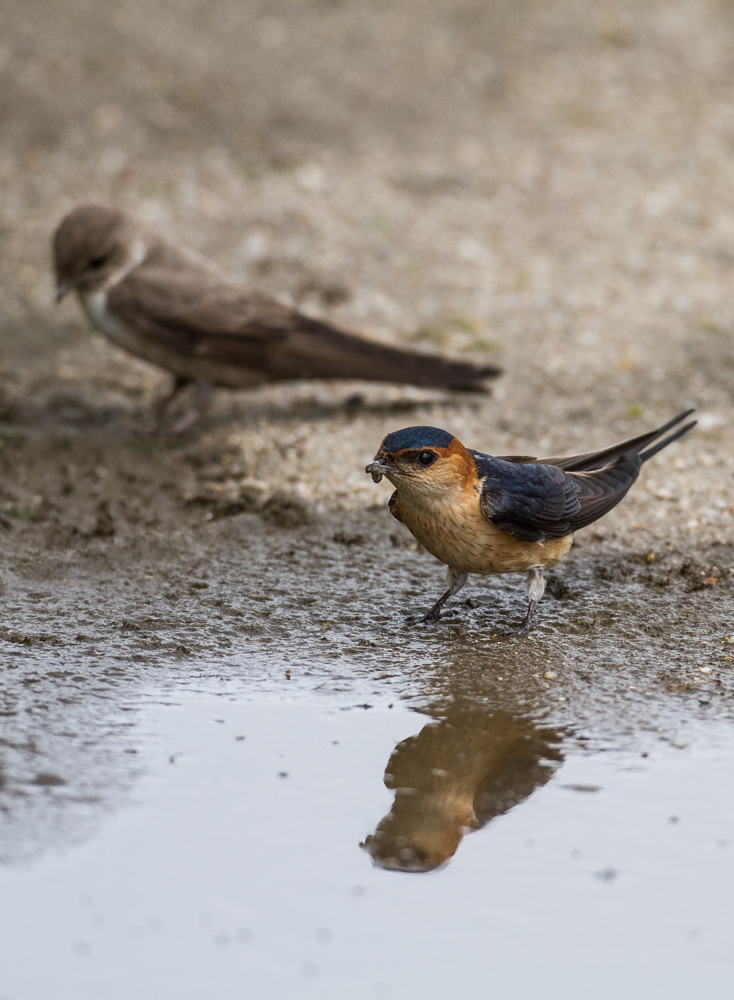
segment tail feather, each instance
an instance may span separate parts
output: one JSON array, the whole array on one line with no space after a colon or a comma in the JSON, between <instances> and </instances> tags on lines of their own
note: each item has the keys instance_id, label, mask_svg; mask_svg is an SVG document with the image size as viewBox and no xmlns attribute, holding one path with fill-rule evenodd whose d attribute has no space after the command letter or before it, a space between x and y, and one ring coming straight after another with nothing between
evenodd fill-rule
<instances>
[{"instance_id":1,"label":"tail feather","mask_svg":"<svg viewBox=\"0 0 734 1000\"><path fill-rule=\"evenodd\" d=\"M645 462L674 441L684 435L696 425L697 421L694 420L680 428L676 432L644 451L638 453L641 463Z\"/></svg>"},{"instance_id":2,"label":"tail feather","mask_svg":"<svg viewBox=\"0 0 734 1000\"><path fill-rule=\"evenodd\" d=\"M652 450L642 451L646 446L651 444L673 427L685 420L695 410L687 409L659 428L600 450L579 455L550 458L535 460L542 464L555 465L566 471L590 471L604 467L623 455L630 453L638 454L642 463L696 425L696 420L690 423Z\"/></svg>"},{"instance_id":3,"label":"tail feather","mask_svg":"<svg viewBox=\"0 0 734 1000\"><path fill-rule=\"evenodd\" d=\"M571 471L568 466L563 467L575 483L581 511L570 521L574 530L586 526L604 515L621 501L638 477L642 464L674 441L690 431L696 424L695 420L684 425L665 437L664 433L682 422L693 410L688 410L674 418L662 427L601 452L581 457L587 460L582 470L576 464Z\"/></svg>"},{"instance_id":4,"label":"tail feather","mask_svg":"<svg viewBox=\"0 0 734 1000\"><path fill-rule=\"evenodd\" d=\"M297 368L299 377L362 379L372 381L405 383L425 387L481 391L485 389L484 380L500 375L502 370L494 365L476 365L472 363L390 346L339 330L324 322L299 316L295 335L289 338L282 352L274 351L281 370L276 377L293 377L293 370Z\"/></svg>"}]
</instances>

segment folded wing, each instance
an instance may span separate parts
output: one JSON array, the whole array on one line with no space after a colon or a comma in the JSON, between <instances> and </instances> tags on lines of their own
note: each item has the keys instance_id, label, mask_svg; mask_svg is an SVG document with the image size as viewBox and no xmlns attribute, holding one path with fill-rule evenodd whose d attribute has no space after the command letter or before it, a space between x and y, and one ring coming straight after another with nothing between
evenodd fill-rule
<instances>
[{"instance_id":1,"label":"folded wing","mask_svg":"<svg viewBox=\"0 0 734 1000\"><path fill-rule=\"evenodd\" d=\"M574 482L558 467L534 464L518 464L472 452L483 485L480 496L481 509L490 522L500 529L523 541L536 542L565 536L573 531L572 520L581 510Z\"/></svg>"},{"instance_id":2,"label":"folded wing","mask_svg":"<svg viewBox=\"0 0 734 1000\"><path fill-rule=\"evenodd\" d=\"M576 456L539 460L523 456L496 458L472 452L483 485L480 502L484 515L500 529L524 541L537 541L567 535L601 518L620 502L638 477L642 464L695 426L695 420L680 426L693 410L687 410L656 430L599 451ZM665 438L665 433L675 427L679 428Z\"/></svg>"},{"instance_id":3,"label":"folded wing","mask_svg":"<svg viewBox=\"0 0 734 1000\"><path fill-rule=\"evenodd\" d=\"M343 331L323 321L311 319L265 295L247 292L205 270L160 268L141 266L108 292L108 309L121 319L157 341L188 356L254 369L272 380L311 378L338 378L401 382L422 386L483 390L483 379L498 375L500 370L394 348Z\"/></svg>"}]
</instances>

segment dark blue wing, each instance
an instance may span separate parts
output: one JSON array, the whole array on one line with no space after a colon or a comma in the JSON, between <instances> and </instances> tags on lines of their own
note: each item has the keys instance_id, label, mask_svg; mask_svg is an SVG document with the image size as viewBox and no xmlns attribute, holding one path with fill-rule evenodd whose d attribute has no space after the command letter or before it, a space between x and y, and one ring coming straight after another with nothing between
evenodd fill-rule
<instances>
[{"instance_id":1,"label":"dark blue wing","mask_svg":"<svg viewBox=\"0 0 734 1000\"><path fill-rule=\"evenodd\" d=\"M480 503L484 515L500 529L524 541L535 542L567 535L599 519L620 502L637 478L642 464L640 457L634 453L621 456L605 467L587 472L565 472L557 466L531 463L521 464L472 452L482 484Z\"/></svg>"},{"instance_id":2,"label":"dark blue wing","mask_svg":"<svg viewBox=\"0 0 734 1000\"><path fill-rule=\"evenodd\" d=\"M531 542L561 537L572 533L574 516L580 514L581 508L574 480L558 467L534 464L519 464L471 451L482 484L480 503L483 513L495 526L521 540Z\"/></svg>"},{"instance_id":3,"label":"dark blue wing","mask_svg":"<svg viewBox=\"0 0 734 1000\"><path fill-rule=\"evenodd\" d=\"M481 507L488 519L499 528L525 541L541 541L547 538L562 537L599 519L620 502L638 477L642 464L677 439L690 431L696 422L682 423L694 411L686 410L658 429L598 451L580 455L539 460L526 456L509 456L503 459L471 451L482 484Z\"/></svg>"}]
</instances>

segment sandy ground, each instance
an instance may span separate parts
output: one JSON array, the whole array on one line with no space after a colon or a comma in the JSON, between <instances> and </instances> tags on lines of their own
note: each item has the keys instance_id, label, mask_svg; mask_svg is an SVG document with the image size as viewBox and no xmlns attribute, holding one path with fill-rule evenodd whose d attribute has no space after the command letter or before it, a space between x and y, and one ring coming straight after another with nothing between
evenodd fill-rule
<instances>
[{"instance_id":1,"label":"sandy ground","mask_svg":"<svg viewBox=\"0 0 734 1000\"><path fill-rule=\"evenodd\" d=\"M84 745L102 746L98 704L119 705L163 671L172 685L200 673L234 670L250 655L291 662L324 684L358 675L399 679L405 697L492 696L509 710L550 712L562 724L622 730L680 703L728 712L731 704L734 483L734 17L725 3L515 2L296 0L269 3L6 0L0 11L0 579L7 782L22 798L59 753L81 774L103 766ZM94 199L123 206L170 238L208 254L243 281L373 337L504 365L490 397L458 398L401 387L303 383L249 393L221 393L195 439L169 443L153 437L150 405L162 388L162 374L91 333L75 302L53 306L48 241L57 222L74 203ZM520 580L474 581L445 623L426 635L407 631L403 613L429 604L441 590L441 571L385 512L388 486L375 487L363 471L385 433L414 422L445 426L470 446L498 454L584 451L657 425L688 405L698 407L699 429L649 464L629 498L602 523L586 530L551 590L538 631L524 643L487 647L491 625L517 619L523 603ZM115 784L102 767L99 787Z\"/></svg>"},{"instance_id":2,"label":"sandy ground","mask_svg":"<svg viewBox=\"0 0 734 1000\"><path fill-rule=\"evenodd\" d=\"M385 500L361 471L385 432L413 420L445 424L471 445L494 452L583 450L655 424L688 404L700 408L701 431L653 464L630 499L603 527L641 549L653 538L692 546L731 538L732 451L734 195L731 172L734 108L730 84L734 29L723 8L701 4L396 4L298 3L275 5L213 3L117 5L113 14L94 3L23 3L3 5L0 112L3 116L0 303L5 508L42 512L46 523L81 525L88 513L83 481L96 477L95 500L106 500L123 536L139 492L118 482L126 450L143 448L160 375L91 334L74 301L54 309L47 246L53 227L68 207L93 198L126 207L167 235L209 254L236 276L337 322L391 341L414 342L504 364L507 373L491 399L468 404L410 390L308 384L247 394L226 393L193 447L167 453L168 492L157 474L161 454L150 444L154 497L145 495L146 520L166 530L185 516L177 505L206 483L230 498L254 483L267 495L284 486L324 505L356 509ZM368 405L346 418L339 404L361 389ZM36 453L46 445L60 456L55 463ZM640 522L644 534L630 540L627 532Z\"/></svg>"}]
</instances>

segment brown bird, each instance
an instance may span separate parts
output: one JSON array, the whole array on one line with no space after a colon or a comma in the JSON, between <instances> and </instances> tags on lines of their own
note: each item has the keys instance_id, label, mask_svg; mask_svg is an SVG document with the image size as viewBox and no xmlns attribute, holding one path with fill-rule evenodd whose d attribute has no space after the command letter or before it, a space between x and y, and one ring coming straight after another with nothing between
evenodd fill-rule
<instances>
[{"instance_id":1,"label":"brown bird","mask_svg":"<svg viewBox=\"0 0 734 1000\"><path fill-rule=\"evenodd\" d=\"M159 405L161 415L181 389L193 382L196 394L195 406L173 429L179 433L191 427L208 405L212 385L241 390L270 382L300 379L357 379L461 390L484 390L483 380L499 375L501 370L390 347L344 331L323 321L313 319L263 294L245 290L204 258L173 246L120 210L94 205L79 206L64 218L52 238L58 302L73 289L92 324L120 347L174 374L173 388Z\"/></svg>"},{"instance_id":2,"label":"brown bird","mask_svg":"<svg viewBox=\"0 0 734 1000\"><path fill-rule=\"evenodd\" d=\"M696 421L682 423L694 411L686 410L661 427L598 451L572 456L539 459L525 456L494 457L465 447L458 439L445 430L427 426L411 427L386 435L373 462L365 468L378 483L384 475L396 488L387 505L396 519L404 523L421 545L447 566L449 588L421 620L424 624L439 620L443 604L466 584L469 573L488 574L527 572L528 612L519 627L501 629L496 636L525 635L533 626L533 614L545 591L544 571L556 566L570 550L574 532L601 518L620 502L637 479L643 463L695 427Z\"/></svg>"}]
</instances>

